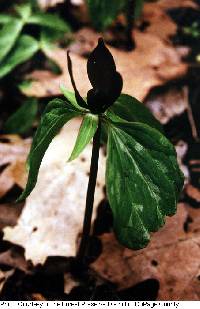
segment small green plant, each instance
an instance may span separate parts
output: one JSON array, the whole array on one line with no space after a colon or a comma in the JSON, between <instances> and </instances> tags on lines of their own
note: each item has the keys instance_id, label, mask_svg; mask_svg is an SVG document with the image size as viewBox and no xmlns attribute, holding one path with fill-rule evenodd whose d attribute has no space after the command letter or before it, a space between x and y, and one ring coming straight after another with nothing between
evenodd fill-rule
<instances>
[{"instance_id":1,"label":"small green plant","mask_svg":"<svg viewBox=\"0 0 200 309\"><path fill-rule=\"evenodd\" d=\"M38 103L37 99L33 98L27 98L23 104L12 114L10 116L5 123L3 128L5 133L10 134L23 134L28 132L31 128L36 118L38 110Z\"/></svg>"},{"instance_id":2,"label":"small green plant","mask_svg":"<svg viewBox=\"0 0 200 309\"><path fill-rule=\"evenodd\" d=\"M145 0L108 0L110 1L104 0L87 0L87 4L89 12L90 17L93 25L99 31L104 31L107 27L111 25L112 23L120 13L124 14L126 18L126 27L125 31L126 37L126 46L128 50L134 49L135 45L132 32L135 20L136 20L140 17Z\"/></svg>"},{"instance_id":3,"label":"small green plant","mask_svg":"<svg viewBox=\"0 0 200 309\"><path fill-rule=\"evenodd\" d=\"M132 97L121 93L123 83L121 76L116 70L114 59L109 51L105 46L103 40L99 39L98 45L90 55L87 64L87 70L92 89L88 91L87 100L81 97L74 81L71 60L68 53L68 64L69 72L75 93L70 92L62 88L66 100L55 99L48 104L42 117L41 122L34 137L28 160L29 173L27 185L19 200L26 198L32 191L37 181L38 172L41 162L46 150L54 137L65 123L78 116L84 117L69 161L76 159L93 137L93 146L89 180L86 201L86 207L82 238L77 256L79 261L83 261L87 247L90 230L97 173L101 133L107 136L106 191L113 214L114 220L114 230L119 241L125 246L132 249L140 249L146 246L150 239L150 233L156 231L164 225L165 217L175 214L178 197L183 185L183 176L178 166L174 147L163 134L160 124L142 104Z\"/></svg>"},{"instance_id":4,"label":"small green plant","mask_svg":"<svg viewBox=\"0 0 200 309\"><path fill-rule=\"evenodd\" d=\"M200 26L198 22L193 22L190 26L184 27L183 28L183 33L190 36L195 39L199 38L200 36Z\"/></svg>"},{"instance_id":5,"label":"small green plant","mask_svg":"<svg viewBox=\"0 0 200 309\"><path fill-rule=\"evenodd\" d=\"M144 2L146 0L108 0L110 1L104 0L87 0L87 5L88 7L91 20L95 28L100 31L104 30L109 26L111 25L118 15L123 12L125 15L130 8L130 3L132 7L132 12L130 12L133 19L137 19L140 16Z\"/></svg>"},{"instance_id":6,"label":"small green plant","mask_svg":"<svg viewBox=\"0 0 200 309\"><path fill-rule=\"evenodd\" d=\"M15 67L31 58L40 50L45 54L47 48L50 48L50 43L59 37L60 35L70 31L69 26L60 18L56 15L40 11L36 6L29 3L14 6L14 14L0 14L0 78L2 78L12 71ZM29 25L34 25L37 29L36 33L39 34L39 38L31 35L27 29Z\"/></svg>"}]
</instances>

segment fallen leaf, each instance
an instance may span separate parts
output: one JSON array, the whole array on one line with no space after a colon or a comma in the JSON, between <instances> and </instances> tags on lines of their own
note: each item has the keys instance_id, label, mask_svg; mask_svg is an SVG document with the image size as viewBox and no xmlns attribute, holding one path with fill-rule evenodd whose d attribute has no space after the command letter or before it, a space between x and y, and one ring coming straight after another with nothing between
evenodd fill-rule
<instances>
[{"instance_id":1,"label":"fallen leaf","mask_svg":"<svg viewBox=\"0 0 200 309\"><path fill-rule=\"evenodd\" d=\"M200 253L199 249L200 243L200 234L190 232L186 233L184 230L184 224L188 214L184 204L179 204L178 211L176 215L167 219L166 225L158 232L152 236L152 241L147 248L137 251L132 251L121 246L117 241L112 233L102 235L101 238L103 246L103 251L100 257L93 264L94 269L99 275L117 285L119 290L129 288L144 280L151 279L158 279L160 286L158 296L158 300L200 300L200 290L198 285L200 270Z\"/></svg>"},{"instance_id":2,"label":"fallen leaf","mask_svg":"<svg viewBox=\"0 0 200 309\"><path fill-rule=\"evenodd\" d=\"M196 3L194 2L196 1L190 0L160 0L158 3L158 5L162 8L166 10L168 9L184 7L190 7L196 9L198 8L198 4Z\"/></svg>"},{"instance_id":3,"label":"fallen leaf","mask_svg":"<svg viewBox=\"0 0 200 309\"><path fill-rule=\"evenodd\" d=\"M19 203L17 204L0 204L0 230L1 230L6 226L15 226L17 222L17 220L21 213L23 207L23 203Z\"/></svg>"},{"instance_id":4,"label":"fallen leaf","mask_svg":"<svg viewBox=\"0 0 200 309\"><path fill-rule=\"evenodd\" d=\"M200 231L200 221L199 210L197 207L196 209L188 205L187 208L188 213L187 228L186 228L188 233L199 233Z\"/></svg>"},{"instance_id":5,"label":"fallen leaf","mask_svg":"<svg viewBox=\"0 0 200 309\"><path fill-rule=\"evenodd\" d=\"M22 140L19 136L11 135L0 135L0 167L5 167L0 175L0 198L4 196L16 183L20 188L24 188L26 181L26 174L25 163L30 147L31 141L30 139Z\"/></svg>"},{"instance_id":6,"label":"fallen leaf","mask_svg":"<svg viewBox=\"0 0 200 309\"><path fill-rule=\"evenodd\" d=\"M200 189L196 187L195 187L191 184L187 184L186 189L185 187L185 191L188 196L193 199L198 203L200 203Z\"/></svg>"},{"instance_id":7,"label":"fallen leaf","mask_svg":"<svg viewBox=\"0 0 200 309\"><path fill-rule=\"evenodd\" d=\"M164 8L160 5L160 1L156 2L158 3L145 3L142 14L140 23L146 23L147 25L145 29L145 32L151 33L155 35L164 40L170 41L170 37L176 34L177 28L177 26L171 18L166 14L166 10L165 6Z\"/></svg>"},{"instance_id":8,"label":"fallen leaf","mask_svg":"<svg viewBox=\"0 0 200 309\"><path fill-rule=\"evenodd\" d=\"M30 273L29 267L30 262L29 264L25 259L23 254L23 250L18 250L18 247L14 246L11 247L11 248L4 252L0 253L0 265L12 267L12 268L21 270L22 271L27 274Z\"/></svg>"},{"instance_id":9,"label":"fallen leaf","mask_svg":"<svg viewBox=\"0 0 200 309\"><path fill-rule=\"evenodd\" d=\"M146 106L151 110L154 115L162 124L166 124L167 123L173 118L182 114L187 108L187 100L188 102L187 92L185 88L177 88L169 87L171 88L165 91L164 89L160 94L153 93L149 96L145 102Z\"/></svg>"},{"instance_id":10,"label":"fallen leaf","mask_svg":"<svg viewBox=\"0 0 200 309\"><path fill-rule=\"evenodd\" d=\"M48 256L75 256L76 254L78 240L79 236L82 231L82 225L84 214L89 169L91 152L91 145L88 146L79 158L67 164L67 162L80 126L80 120L76 119L67 124L52 142L49 147L42 162L39 174L37 185L27 200L21 216L17 224L14 228L6 227L4 230L4 239L8 240L13 243L23 246L25 249L25 255L26 259L33 261L34 264L40 263L44 263ZM99 164L99 170L95 195L95 211L100 201L103 199L104 174L105 170L105 159L101 152Z\"/></svg>"}]
</instances>

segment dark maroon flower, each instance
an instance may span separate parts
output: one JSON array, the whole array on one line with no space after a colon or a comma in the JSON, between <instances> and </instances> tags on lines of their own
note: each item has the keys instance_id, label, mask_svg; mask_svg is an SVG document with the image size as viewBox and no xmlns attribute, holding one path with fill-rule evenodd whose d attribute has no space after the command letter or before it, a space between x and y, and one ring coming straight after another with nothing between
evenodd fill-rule
<instances>
[{"instance_id":1,"label":"dark maroon flower","mask_svg":"<svg viewBox=\"0 0 200 309\"><path fill-rule=\"evenodd\" d=\"M114 60L111 54L105 45L103 39L100 38L97 46L92 52L89 57L87 64L87 71L89 79L93 88L87 92L87 104L84 100L80 95L76 87L72 72L72 65L71 60L68 52L68 68L71 79L72 84L74 89L77 102L81 107L88 108L91 112L96 114L105 112L106 109L113 104L120 95L122 89L123 83L121 75L117 72Z\"/></svg>"}]
</instances>

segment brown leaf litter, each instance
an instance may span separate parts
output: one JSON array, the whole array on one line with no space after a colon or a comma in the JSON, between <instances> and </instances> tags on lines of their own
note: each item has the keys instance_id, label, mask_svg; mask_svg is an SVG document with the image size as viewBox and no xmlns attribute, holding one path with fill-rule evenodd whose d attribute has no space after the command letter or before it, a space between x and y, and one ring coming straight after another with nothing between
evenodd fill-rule
<instances>
[{"instance_id":1,"label":"brown leaf litter","mask_svg":"<svg viewBox=\"0 0 200 309\"><path fill-rule=\"evenodd\" d=\"M200 269L200 252L199 248L200 244L200 232L199 228L195 230L189 225L190 228L184 231L185 224L188 217L188 208L183 204L179 204L177 215L167 218L167 223L163 228L152 236L152 240L147 248L137 251L132 251L121 246L117 241L112 233L102 235L101 239L103 246L103 251L98 260L94 262L93 267L102 277L116 284L120 290L128 288L146 279L157 279L160 285L158 297L158 300L200 300L200 287L199 283ZM198 218L199 225L199 212L192 210Z\"/></svg>"},{"instance_id":2,"label":"brown leaf litter","mask_svg":"<svg viewBox=\"0 0 200 309\"><path fill-rule=\"evenodd\" d=\"M26 181L26 173L25 162L30 148L31 140L27 139L23 140L23 139L16 135L0 135L0 167L4 170L0 174L0 198L4 196L16 183L20 188L24 188Z\"/></svg>"},{"instance_id":3,"label":"brown leaf litter","mask_svg":"<svg viewBox=\"0 0 200 309\"><path fill-rule=\"evenodd\" d=\"M82 224L84 215L85 203L91 152L92 146L90 145L86 148L79 158L69 163L66 163L73 145L80 125L80 120L76 119L69 122L53 140L48 149L41 164L38 181L36 187L26 201L25 206L16 226L14 228L6 227L4 230L4 239L16 244L20 245L25 248L25 255L26 259L30 260L35 264L40 263L44 263L48 256L75 256L79 235L82 230ZM103 192L105 165L105 159L101 151L100 156L99 169L96 192L95 193L95 209L104 196Z\"/></svg>"},{"instance_id":4,"label":"brown leaf litter","mask_svg":"<svg viewBox=\"0 0 200 309\"><path fill-rule=\"evenodd\" d=\"M175 24L162 7L155 3L153 4L145 4L143 17L150 25L143 31L135 30L133 33L136 44L136 49L130 52L123 51L109 46L109 48L115 59L118 71L123 75L124 83L123 92L135 96L138 100L143 100L152 88L164 84L170 80L179 78L185 75L187 71L187 64L182 61L183 50L172 46L169 38L176 33L177 28ZM69 90L73 90L67 70L66 59L66 50L57 48L47 51L48 57L57 63L62 70L62 74L58 76L50 72L44 71L35 71L26 77L33 80L30 87L22 90L26 95L40 97L53 96L60 95L60 84L64 84ZM74 53L76 52L80 53L80 44L77 50L77 45L72 44L70 50L75 51L71 53L74 66L74 73L77 85L82 95L86 95L87 92L91 87L88 80L86 70L86 59L83 57ZM81 44L84 53L86 44L88 48L89 53L96 44L98 38L101 34L95 32L87 29L83 29L75 35L75 44L81 39Z\"/></svg>"},{"instance_id":5,"label":"brown leaf litter","mask_svg":"<svg viewBox=\"0 0 200 309\"><path fill-rule=\"evenodd\" d=\"M188 97L187 93L188 93L186 86L185 86L181 88L175 87L170 87L170 88L166 90L162 90L162 93L153 93L149 96L145 102L146 105L151 111L158 120L164 125L168 123L171 119L180 115L187 109L188 103Z\"/></svg>"}]
</instances>

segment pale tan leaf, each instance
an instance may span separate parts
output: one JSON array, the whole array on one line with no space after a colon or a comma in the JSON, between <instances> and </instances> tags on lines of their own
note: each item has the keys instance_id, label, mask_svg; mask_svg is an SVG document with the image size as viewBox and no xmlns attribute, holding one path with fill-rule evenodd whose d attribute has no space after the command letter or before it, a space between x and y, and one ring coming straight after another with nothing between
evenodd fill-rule
<instances>
[{"instance_id":1,"label":"pale tan leaf","mask_svg":"<svg viewBox=\"0 0 200 309\"><path fill-rule=\"evenodd\" d=\"M0 140L4 140L4 142L0 142L0 167L7 165L0 174L0 198L4 196L16 183L20 188L24 188L26 181L27 175L25 166L25 162L30 148L31 141L30 139L22 140L19 136L15 135L1 135Z\"/></svg>"}]
</instances>

